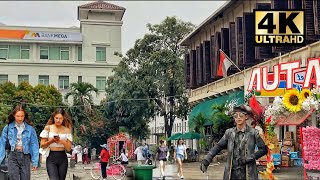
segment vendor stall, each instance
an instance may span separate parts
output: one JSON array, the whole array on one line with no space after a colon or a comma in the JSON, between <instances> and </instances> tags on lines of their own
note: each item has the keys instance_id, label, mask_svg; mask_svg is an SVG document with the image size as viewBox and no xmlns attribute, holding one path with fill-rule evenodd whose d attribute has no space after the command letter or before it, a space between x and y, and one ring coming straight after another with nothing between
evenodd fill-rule
<instances>
[{"instance_id":1,"label":"vendor stall","mask_svg":"<svg viewBox=\"0 0 320 180\"><path fill-rule=\"evenodd\" d=\"M125 151L128 155L129 159L132 159L134 156L134 151L135 149L134 144L134 140L129 137L130 136L124 133L120 133L111 137L107 140L110 154L111 157L116 157L120 156L121 152L121 149L125 149Z\"/></svg>"}]
</instances>

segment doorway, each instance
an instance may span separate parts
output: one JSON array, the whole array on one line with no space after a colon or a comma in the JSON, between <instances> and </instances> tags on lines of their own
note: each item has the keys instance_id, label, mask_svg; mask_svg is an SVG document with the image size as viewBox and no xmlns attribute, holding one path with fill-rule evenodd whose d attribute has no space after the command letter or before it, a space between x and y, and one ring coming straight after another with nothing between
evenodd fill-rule
<instances>
[{"instance_id":1,"label":"doorway","mask_svg":"<svg viewBox=\"0 0 320 180\"><path fill-rule=\"evenodd\" d=\"M119 141L119 157L121 155L121 151L124 147L124 143L126 142L122 141Z\"/></svg>"}]
</instances>

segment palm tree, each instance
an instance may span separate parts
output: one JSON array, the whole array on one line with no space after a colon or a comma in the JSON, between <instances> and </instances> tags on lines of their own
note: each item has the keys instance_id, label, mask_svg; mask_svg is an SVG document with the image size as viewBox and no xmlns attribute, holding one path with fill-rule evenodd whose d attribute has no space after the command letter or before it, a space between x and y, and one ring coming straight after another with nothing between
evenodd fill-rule
<instances>
[{"instance_id":1,"label":"palm tree","mask_svg":"<svg viewBox=\"0 0 320 180\"><path fill-rule=\"evenodd\" d=\"M194 131L200 133L202 138L201 139L200 141L199 141L201 145L201 149L206 147L207 145L207 140L205 134L205 126L207 119L204 115L203 113L199 113L199 114L191 119L190 122L189 126L191 131Z\"/></svg>"},{"instance_id":2,"label":"palm tree","mask_svg":"<svg viewBox=\"0 0 320 180\"><path fill-rule=\"evenodd\" d=\"M89 109L90 111L91 107L91 104L93 104L93 98L91 93L94 92L98 95L98 89L91 84L86 82L80 82L76 83L71 83L70 86L71 87L71 91L66 94L65 97L66 101L69 97L69 96L73 96L73 105L83 105L87 110Z\"/></svg>"},{"instance_id":3,"label":"palm tree","mask_svg":"<svg viewBox=\"0 0 320 180\"><path fill-rule=\"evenodd\" d=\"M225 104L220 104L222 105L213 105L212 108L212 115L210 120L212 121L213 125L213 136L212 141L215 140L219 140L224 134L226 130L227 129L233 127L233 121L231 117L226 114L226 110ZM211 143L212 145L212 142Z\"/></svg>"}]
</instances>

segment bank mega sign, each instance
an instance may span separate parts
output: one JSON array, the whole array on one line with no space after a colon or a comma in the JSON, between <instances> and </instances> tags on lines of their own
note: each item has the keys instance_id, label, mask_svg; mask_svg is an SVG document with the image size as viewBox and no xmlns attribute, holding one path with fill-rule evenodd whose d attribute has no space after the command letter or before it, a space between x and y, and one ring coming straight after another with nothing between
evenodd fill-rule
<instances>
[{"instance_id":1,"label":"bank mega sign","mask_svg":"<svg viewBox=\"0 0 320 180\"><path fill-rule=\"evenodd\" d=\"M56 41L82 41L82 38L81 33L61 32L44 32L32 31L27 32L23 38L23 39L34 40L39 40Z\"/></svg>"},{"instance_id":2,"label":"bank mega sign","mask_svg":"<svg viewBox=\"0 0 320 180\"><path fill-rule=\"evenodd\" d=\"M80 32L50 32L40 31L22 30L2 29L0 29L0 38L7 39L14 39L31 40L50 41L57 41L76 42L82 42L82 36Z\"/></svg>"},{"instance_id":3,"label":"bank mega sign","mask_svg":"<svg viewBox=\"0 0 320 180\"><path fill-rule=\"evenodd\" d=\"M269 67L265 66L253 68L249 81L248 88L247 86L247 91L255 90L256 94L259 96L277 96L285 94L285 90L289 90L294 88L300 90L307 88L314 87L312 86L320 87L320 57L318 58L312 58L308 60L306 68L300 67L300 60L279 64L273 66L273 72L269 73Z\"/></svg>"}]
</instances>

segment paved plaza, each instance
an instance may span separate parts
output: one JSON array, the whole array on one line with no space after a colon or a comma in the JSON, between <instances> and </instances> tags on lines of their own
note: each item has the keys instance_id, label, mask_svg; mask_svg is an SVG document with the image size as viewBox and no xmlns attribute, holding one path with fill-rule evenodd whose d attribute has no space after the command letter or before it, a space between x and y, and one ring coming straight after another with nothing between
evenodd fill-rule
<instances>
[{"instance_id":1,"label":"paved plaza","mask_svg":"<svg viewBox=\"0 0 320 180\"><path fill-rule=\"evenodd\" d=\"M220 165L213 165L208 168L208 174L202 173L199 169L199 162L195 162L191 163L184 163L184 176L186 180L204 180L209 179L214 180L218 180L222 179L223 175L224 167L225 163L221 163ZM274 175L278 177L281 180L303 180L303 171L301 167L291 167L289 168L282 168L274 172ZM73 180L73 176L77 176L81 180L91 180L90 169L92 165L76 164L76 168L69 168L66 180ZM32 172L32 180L44 180L48 179L44 163L41 166L36 172ZM179 179L177 175L177 165L173 164L167 165L166 172L166 179ZM155 168L153 171L153 178L154 180L158 179L160 174L159 172L159 168ZM108 177L109 180L113 179L112 177ZM131 178L126 178L124 179L128 180ZM259 170L263 170L262 168Z\"/></svg>"}]
</instances>

